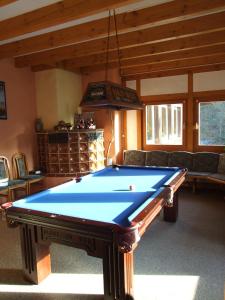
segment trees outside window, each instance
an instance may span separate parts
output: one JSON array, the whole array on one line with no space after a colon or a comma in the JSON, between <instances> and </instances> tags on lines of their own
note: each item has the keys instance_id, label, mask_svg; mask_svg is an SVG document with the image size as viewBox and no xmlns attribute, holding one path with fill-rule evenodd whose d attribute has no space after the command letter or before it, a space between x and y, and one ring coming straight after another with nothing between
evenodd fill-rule
<instances>
[{"instance_id":1,"label":"trees outside window","mask_svg":"<svg viewBox=\"0 0 225 300\"><path fill-rule=\"evenodd\" d=\"M198 135L198 145L203 146L203 145L210 146L225 146L225 100L223 101L215 101L199 102L198 109L198 122L199 126Z\"/></svg>"}]
</instances>

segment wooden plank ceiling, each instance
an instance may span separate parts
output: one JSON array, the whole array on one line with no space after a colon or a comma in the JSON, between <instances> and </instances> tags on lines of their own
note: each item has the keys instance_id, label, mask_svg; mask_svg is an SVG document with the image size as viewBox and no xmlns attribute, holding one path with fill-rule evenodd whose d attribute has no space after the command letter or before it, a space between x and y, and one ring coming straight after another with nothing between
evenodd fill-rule
<instances>
[{"instance_id":1,"label":"wooden plank ceiling","mask_svg":"<svg viewBox=\"0 0 225 300\"><path fill-rule=\"evenodd\" d=\"M120 60L121 73L124 79L142 78L183 74L191 71L196 72L225 69L225 0L180 0L168 1L153 6L153 0L147 1L147 6L145 1L145 6L128 12L116 13L116 19L118 34L118 40L116 39L114 21L111 16L108 61L108 68L118 67ZM105 12L137 2L141 5L141 0L64 0L35 10L0 21L0 59L15 57L15 66L19 68L30 67L34 72L55 67L86 74L98 70L105 69L109 17L99 18L87 22L89 17L101 12ZM68 26L62 29L52 30L53 26L64 24L85 17L86 20L76 25ZM12 7L16 1L0 0L0 7L10 4ZM31 37L23 37L29 33ZM37 33L42 30L46 31L43 33Z\"/></svg>"}]
</instances>

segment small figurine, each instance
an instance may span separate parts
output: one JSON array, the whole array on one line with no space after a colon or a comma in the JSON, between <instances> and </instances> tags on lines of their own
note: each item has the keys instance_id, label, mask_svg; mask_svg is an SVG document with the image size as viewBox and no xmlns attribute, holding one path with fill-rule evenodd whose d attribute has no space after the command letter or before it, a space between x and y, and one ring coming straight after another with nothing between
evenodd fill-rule
<instances>
[{"instance_id":1,"label":"small figurine","mask_svg":"<svg viewBox=\"0 0 225 300\"><path fill-rule=\"evenodd\" d=\"M80 119L77 125L77 129L85 129L85 123L84 119Z\"/></svg>"},{"instance_id":2,"label":"small figurine","mask_svg":"<svg viewBox=\"0 0 225 300\"><path fill-rule=\"evenodd\" d=\"M89 129L96 129L96 124L94 122L93 118L89 118L91 119L87 120L86 124L86 128Z\"/></svg>"},{"instance_id":3,"label":"small figurine","mask_svg":"<svg viewBox=\"0 0 225 300\"><path fill-rule=\"evenodd\" d=\"M58 122L58 124L53 128L57 131L67 131L72 129L72 125L69 123L64 123L66 122L62 120Z\"/></svg>"},{"instance_id":4,"label":"small figurine","mask_svg":"<svg viewBox=\"0 0 225 300\"><path fill-rule=\"evenodd\" d=\"M35 128L36 132L42 132L44 128L43 123L41 118L37 118L35 122Z\"/></svg>"}]
</instances>

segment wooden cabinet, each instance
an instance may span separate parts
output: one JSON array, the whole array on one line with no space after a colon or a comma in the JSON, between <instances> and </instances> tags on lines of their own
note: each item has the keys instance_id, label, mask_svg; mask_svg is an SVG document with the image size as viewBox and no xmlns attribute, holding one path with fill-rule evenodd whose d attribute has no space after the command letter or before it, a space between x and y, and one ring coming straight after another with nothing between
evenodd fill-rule
<instances>
[{"instance_id":1,"label":"wooden cabinet","mask_svg":"<svg viewBox=\"0 0 225 300\"><path fill-rule=\"evenodd\" d=\"M102 129L98 129L96 130L84 130L64 132L51 132L37 133L39 163L40 169L49 176L80 176L88 174L89 172L98 170L104 167L104 138Z\"/></svg>"}]
</instances>

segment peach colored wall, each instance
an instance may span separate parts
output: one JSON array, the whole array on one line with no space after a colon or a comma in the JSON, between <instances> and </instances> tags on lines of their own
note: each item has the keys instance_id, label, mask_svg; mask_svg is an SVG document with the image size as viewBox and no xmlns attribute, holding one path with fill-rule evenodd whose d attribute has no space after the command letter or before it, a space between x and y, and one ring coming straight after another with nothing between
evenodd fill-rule
<instances>
[{"instance_id":1,"label":"peach colored wall","mask_svg":"<svg viewBox=\"0 0 225 300\"><path fill-rule=\"evenodd\" d=\"M0 81L4 81L6 90L7 112L8 117L7 120L0 120L0 155L7 156L11 164L12 154L19 151L26 153L28 160L29 167L33 169L34 161L36 158L36 140L34 128L34 124L36 117L36 110L34 80L34 74L27 68L21 69L15 68L13 59L0 60Z\"/></svg>"},{"instance_id":2,"label":"peach colored wall","mask_svg":"<svg viewBox=\"0 0 225 300\"><path fill-rule=\"evenodd\" d=\"M95 112L95 116L97 127L98 128L103 128L104 130L105 150L105 154L107 154L108 149L109 145L112 140L112 130L114 115L114 111L110 110L96 110ZM95 72L88 74L86 74L82 75L82 82L83 92L85 91L87 86L89 82L95 82L104 81L105 79L105 71L97 71L99 72ZM108 72L108 81L111 81L117 83L121 83L121 80L117 69L110 69ZM114 162L116 160L114 150L114 143L112 143L111 151L109 153L109 157L113 158Z\"/></svg>"}]
</instances>

